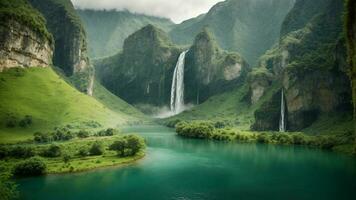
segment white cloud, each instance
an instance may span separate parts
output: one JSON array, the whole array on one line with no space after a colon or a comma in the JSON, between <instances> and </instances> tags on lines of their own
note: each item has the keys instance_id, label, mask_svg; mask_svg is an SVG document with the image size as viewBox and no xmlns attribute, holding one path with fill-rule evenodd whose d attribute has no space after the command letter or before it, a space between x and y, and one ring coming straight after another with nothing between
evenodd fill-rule
<instances>
[{"instance_id":1,"label":"white cloud","mask_svg":"<svg viewBox=\"0 0 356 200\"><path fill-rule=\"evenodd\" d=\"M87 9L113 9L122 10L126 9L132 12L140 13L150 15L164 17L169 18L173 21L177 23L190 18L198 16L200 14L205 13L214 5L219 2L224 0L72 0L73 4L78 8Z\"/></svg>"}]
</instances>

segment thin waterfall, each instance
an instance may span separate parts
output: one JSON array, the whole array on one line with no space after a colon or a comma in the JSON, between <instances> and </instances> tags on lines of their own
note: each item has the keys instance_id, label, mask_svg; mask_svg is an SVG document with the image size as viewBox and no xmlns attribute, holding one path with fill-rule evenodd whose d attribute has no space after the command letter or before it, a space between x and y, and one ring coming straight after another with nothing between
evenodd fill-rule
<instances>
[{"instance_id":1,"label":"thin waterfall","mask_svg":"<svg viewBox=\"0 0 356 200\"><path fill-rule=\"evenodd\" d=\"M281 112L279 126L279 132L285 132L286 130L285 112L285 106L284 93L284 89L282 89L281 96L281 110L280 108Z\"/></svg>"},{"instance_id":2,"label":"thin waterfall","mask_svg":"<svg viewBox=\"0 0 356 200\"><path fill-rule=\"evenodd\" d=\"M177 114L183 111L184 107L184 68L185 56L188 51L185 51L181 53L179 57L175 68L174 71L171 89L171 96L170 107L171 111L175 114Z\"/></svg>"}]
</instances>

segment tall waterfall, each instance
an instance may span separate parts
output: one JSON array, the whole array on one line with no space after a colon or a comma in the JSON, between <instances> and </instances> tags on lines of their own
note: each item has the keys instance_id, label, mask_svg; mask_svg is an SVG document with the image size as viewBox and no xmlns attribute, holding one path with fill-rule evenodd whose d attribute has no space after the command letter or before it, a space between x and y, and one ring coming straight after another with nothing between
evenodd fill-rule
<instances>
[{"instance_id":1,"label":"tall waterfall","mask_svg":"<svg viewBox=\"0 0 356 200\"><path fill-rule=\"evenodd\" d=\"M286 130L285 112L285 106L284 93L284 89L282 89L281 96L281 110L280 108L281 112L279 126L279 132L285 132Z\"/></svg>"},{"instance_id":2,"label":"tall waterfall","mask_svg":"<svg viewBox=\"0 0 356 200\"><path fill-rule=\"evenodd\" d=\"M171 111L175 114L177 114L183 111L184 107L184 68L185 56L188 51L185 51L181 53L179 57L175 68L174 71L171 89L171 96L170 107Z\"/></svg>"}]
</instances>

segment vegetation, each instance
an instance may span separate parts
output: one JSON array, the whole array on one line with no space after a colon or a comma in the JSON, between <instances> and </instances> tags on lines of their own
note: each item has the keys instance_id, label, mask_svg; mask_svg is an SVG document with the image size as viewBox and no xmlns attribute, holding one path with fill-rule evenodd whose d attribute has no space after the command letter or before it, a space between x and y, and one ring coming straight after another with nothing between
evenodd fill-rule
<instances>
[{"instance_id":1,"label":"vegetation","mask_svg":"<svg viewBox=\"0 0 356 200\"><path fill-rule=\"evenodd\" d=\"M343 146L352 144L353 138L353 133L351 132L341 134L329 135L317 135L315 136L306 134L299 132L289 132L285 133L273 132L264 132L244 131L234 128L217 128L212 122L206 121L195 121L191 122L179 122L176 126L176 133L180 136L191 138L216 140L223 141L235 141L245 143L259 143L270 144L293 145L302 145L314 147L323 149L340 151L341 147ZM343 149L341 150L347 153L353 153L348 149Z\"/></svg>"},{"instance_id":2,"label":"vegetation","mask_svg":"<svg viewBox=\"0 0 356 200\"><path fill-rule=\"evenodd\" d=\"M109 102L104 104L93 98L79 92L67 83L50 68L33 68L27 69L13 68L0 73L0 122L5 122L0 124L0 139L1 143L10 142L14 142L31 138L34 132L50 132L56 127L67 127L72 132L76 132L84 128L94 130L100 127L114 127L118 124L136 123L143 119L143 115L121 100L113 103L114 100L119 98L114 98L105 90L100 90L98 100L101 96L111 96L100 101ZM47 135L39 135L39 140L46 140ZM109 104L117 109L111 111L106 105ZM67 131L59 130L62 133Z\"/></svg>"},{"instance_id":3,"label":"vegetation","mask_svg":"<svg viewBox=\"0 0 356 200\"><path fill-rule=\"evenodd\" d=\"M46 21L40 12L39 12L30 5L27 0L1 0L0 3L0 24L3 25L7 26L10 24L6 24L11 20L12 20L16 21L33 29L39 33L41 35L46 38L51 42L53 42L53 40L52 36L47 30L46 25Z\"/></svg>"},{"instance_id":4,"label":"vegetation","mask_svg":"<svg viewBox=\"0 0 356 200\"><path fill-rule=\"evenodd\" d=\"M19 194L17 190L17 185L13 182L15 181L11 180L12 174L7 172L2 172L2 168L0 171L0 199L5 200L17 199L19 196ZM0 160L0 167L2 163Z\"/></svg>"},{"instance_id":5,"label":"vegetation","mask_svg":"<svg viewBox=\"0 0 356 200\"><path fill-rule=\"evenodd\" d=\"M0 146L0 154L4 162L1 163L2 167L6 168L5 172L12 172L17 176L25 176L38 175L44 173L56 173L75 172L93 169L101 167L118 165L132 162L140 158L144 155L144 151L145 145L144 140L140 137L132 135L114 134L116 135L101 137L92 136L84 138L77 138L67 141L55 142L53 141L46 144L38 144L34 143L11 145L4 145ZM118 149L113 148L117 141L124 141L125 144L123 154L119 154Z\"/></svg>"},{"instance_id":6,"label":"vegetation","mask_svg":"<svg viewBox=\"0 0 356 200\"><path fill-rule=\"evenodd\" d=\"M47 167L43 160L37 157L33 157L33 158L28 159L20 162L16 164L14 168L13 173L16 176L34 176L43 175L45 172Z\"/></svg>"}]
</instances>

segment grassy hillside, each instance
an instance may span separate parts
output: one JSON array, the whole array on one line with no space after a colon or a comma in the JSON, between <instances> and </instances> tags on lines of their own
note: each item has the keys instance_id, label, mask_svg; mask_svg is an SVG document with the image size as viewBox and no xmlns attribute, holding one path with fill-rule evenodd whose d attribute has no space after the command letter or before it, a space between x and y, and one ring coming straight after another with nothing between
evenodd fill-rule
<instances>
[{"instance_id":1,"label":"grassy hillside","mask_svg":"<svg viewBox=\"0 0 356 200\"><path fill-rule=\"evenodd\" d=\"M66 126L70 127L74 129L84 128L88 129L110 127L116 127L117 125L129 123L133 121L138 121L142 115L133 109L126 103L115 98L108 93L99 86L96 90L96 97L100 101L79 92L62 79L50 68L32 68L30 69L13 69L0 73L0 138L1 142L7 142L24 139L31 138L34 132L39 131L51 130L55 127ZM32 118L32 124L24 128L19 125L20 121L25 119L26 114ZM116 109L111 110L108 107ZM10 126L16 126L11 128Z\"/></svg>"}]
</instances>

